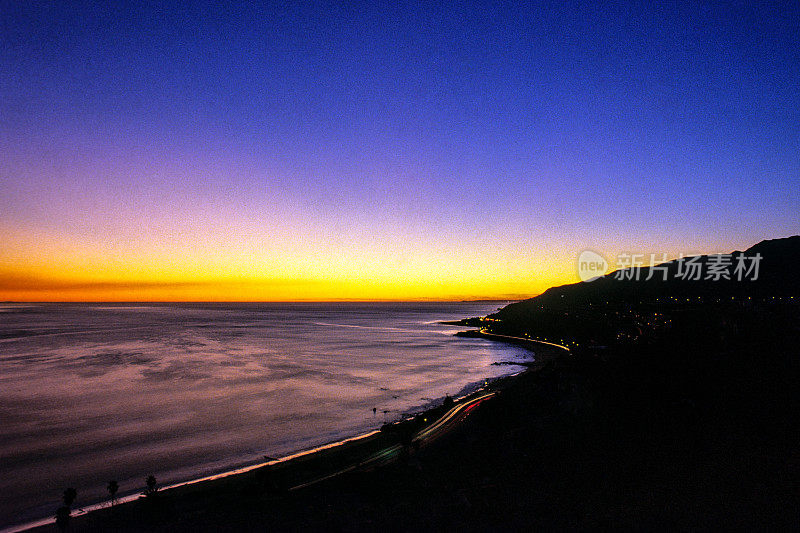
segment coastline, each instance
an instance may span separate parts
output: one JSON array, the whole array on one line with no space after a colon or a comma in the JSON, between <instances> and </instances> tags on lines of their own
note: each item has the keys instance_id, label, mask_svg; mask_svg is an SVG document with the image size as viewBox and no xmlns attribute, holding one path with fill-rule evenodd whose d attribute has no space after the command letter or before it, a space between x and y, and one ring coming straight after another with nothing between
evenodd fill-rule
<instances>
[{"instance_id":1,"label":"coastline","mask_svg":"<svg viewBox=\"0 0 800 533\"><path fill-rule=\"evenodd\" d=\"M313 470L317 472L311 478L296 485L272 488L278 492L293 492L358 469L373 470L397 460L402 452L401 437L391 430L386 431L386 427L396 427L414 420L405 419L401 421L387 424L382 428L365 434L347 438L272 460L221 473L173 484L159 489L159 498L170 497L178 499L192 496L193 491L214 492L214 482L243 485L253 480L247 476L272 475L271 467L282 466L287 470L283 474L289 473L293 470ZM108 502L97 503L72 512L70 528L81 529L87 520L103 520L108 513L124 513L124 507L139 503L148 504L148 498L144 494L138 493L117 499L114 507ZM423 434L431 428L440 428L451 419L451 411L470 405L470 401L487 399L495 393L486 394L483 386L457 401L456 406L419 430ZM55 516L0 530L0 533L15 533L25 531L48 531L55 523ZM345 459L353 452L362 457L353 464L340 468L330 466ZM439 407L420 412L414 417L426 419L442 409ZM307 468L306 461L319 461L330 462L321 468ZM517 373L495 379L492 383L514 377ZM352 450L361 444L365 450ZM332 473L324 473L324 469L334 469Z\"/></svg>"},{"instance_id":2,"label":"coastline","mask_svg":"<svg viewBox=\"0 0 800 533\"><path fill-rule=\"evenodd\" d=\"M358 454L368 458L381 453L381 446L394 452L392 459L396 460L401 450L396 448L399 440L403 440L403 425L410 425L415 434L424 433L448 415L449 411L442 412L447 397L440 397L414 410L402 413L400 420L385 424L381 428L357 435L349 436L320 445L290 453L285 456L239 467L170 484L159 489L159 494L179 498L195 490L213 491L213 483L242 484L248 482L249 475L257 477L274 471L291 475L292 471L329 470L333 471L292 486L277 489L293 491L356 469L375 468L376 464L366 465L370 461L360 460L353 466L338 469L335 465ZM493 378L488 378L465 385L451 400L456 403L450 410L457 409L483 395L488 399L487 390L499 391L508 386L511 381L521 374L537 370L553 359L555 355L537 354L537 360L530 362L513 362L503 363L522 367L520 371ZM110 512L119 512L120 508L146 500L142 493L138 492L117 498L113 507L105 500L74 510L71 516L71 524L76 526L95 516ZM44 531L55 523L55 517L51 516L4 528L0 533L15 533L23 531ZM566 347L534 340L494 335L475 331L488 340L518 344L530 349L536 345L554 347L569 351ZM390 461L382 461L378 466L386 465ZM327 463L320 466L312 463Z\"/></svg>"},{"instance_id":3,"label":"coastline","mask_svg":"<svg viewBox=\"0 0 800 533\"><path fill-rule=\"evenodd\" d=\"M369 438L380 433L380 430L374 430L364 434L348 437L307 449L294 452L282 457L231 469L220 472L170 484L158 490L164 492L206 482L213 481L247 473L258 469L283 463L309 455ZM1 529L0 533L15 533L32 530L39 527L55 523L55 517L48 517ZM75 518L85 516L91 513L112 507L109 501L103 501L85 506L73 511L70 517ZM116 498L114 507L135 501L143 496L141 492L137 492Z\"/></svg>"},{"instance_id":4,"label":"coastline","mask_svg":"<svg viewBox=\"0 0 800 533\"><path fill-rule=\"evenodd\" d=\"M456 333L456 336L471 338L479 338L518 345L531 349L537 346L546 346L560 349L570 353L570 349L566 346L546 341L535 339L490 333L480 328L480 330L470 330Z\"/></svg>"}]
</instances>

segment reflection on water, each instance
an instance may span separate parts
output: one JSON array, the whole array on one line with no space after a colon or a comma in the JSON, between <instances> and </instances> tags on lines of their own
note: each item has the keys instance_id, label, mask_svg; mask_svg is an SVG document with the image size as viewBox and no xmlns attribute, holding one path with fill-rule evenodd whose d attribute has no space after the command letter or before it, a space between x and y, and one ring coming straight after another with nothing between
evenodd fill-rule
<instances>
[{"instance_id":1,"label":"reflection on water","mask_svg":"<svg viewBox=\"0 0 800 533\"><path fill-rule=\"evenodd\" d=\"M455 328L437 322L491 313L500 303L328 304L255 304L83 305L77 304L3 305L0 336L0 526L53 512L65 486L79 488L79 506L104 498L108 479L120 480L120 494L140 489L146 474L155 473L161 482L167 483L287 453L374 428L383 423L383 410L396 417L435 398L458 392L465 384L515 371L516 367L490 365L494 362L530 358L530 352L481 340L452 337Z\"/></svg>"}]
</instances>

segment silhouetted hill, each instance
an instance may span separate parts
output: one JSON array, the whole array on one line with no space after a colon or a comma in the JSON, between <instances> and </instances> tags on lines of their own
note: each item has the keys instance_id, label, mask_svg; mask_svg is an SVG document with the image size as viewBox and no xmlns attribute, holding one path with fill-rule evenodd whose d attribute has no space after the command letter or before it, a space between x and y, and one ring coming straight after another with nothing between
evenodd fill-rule
<instances>
[{"instance_id":1,"label":"silhouetted hill","mask_svg":"<svg viewBox=\"0 0 800 533\"><path fill-rule=\"evenodd\" d=\"M788 238L765 240L744 251L736 251L723 258L730 261L726 270L727 279L709 273L715 263L718 267L721 258L709 255L685 258L683 262L675 260L655 266L629 269L624 272L632 279L619 279L620 271L613 272L593 281L555 287L534 298L508 305L492 316L508 322L525 315L531 310L545 308L566 308L573 309L577 307L681 301L740 299L760 299L800 297L800 279L797 274L800 263L800 236L793 236ZM699 280L685 276L690 259L700 270ZM761 257L757 261L757 278L753 263L755 257Z\"/></svg>"}]
</instances>

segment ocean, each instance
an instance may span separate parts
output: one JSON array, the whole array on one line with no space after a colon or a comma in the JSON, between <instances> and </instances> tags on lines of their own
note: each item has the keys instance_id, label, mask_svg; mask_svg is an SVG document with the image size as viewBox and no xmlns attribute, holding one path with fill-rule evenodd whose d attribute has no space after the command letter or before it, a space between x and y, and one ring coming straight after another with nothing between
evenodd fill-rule
<instances>
[{"instance_id":1,"label":"ocean","mask_svg":"<svg viewBox=\"0 0 800 533\"><path fill-rule=\"evenodd\" d=\"M534 354L517 346L453 336L460 328L439 322L492 313L505 302L418 303L133 304L0 304L0 527L53 515L65 487L78 489L77 508L107 499L106 485L112 478L120 483L120 496L141 491L150 473L163 485L232 469L372 430L486 380L522 370L519 366L492 363L530 361Z\"/></svg>"}]
</instances>

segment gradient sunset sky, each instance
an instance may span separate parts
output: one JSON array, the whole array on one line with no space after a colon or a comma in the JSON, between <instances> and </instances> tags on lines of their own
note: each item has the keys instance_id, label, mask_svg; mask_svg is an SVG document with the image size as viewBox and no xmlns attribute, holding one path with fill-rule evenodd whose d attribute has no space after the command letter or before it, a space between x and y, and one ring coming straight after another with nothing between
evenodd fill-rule
<instances>
[{"instance_id":1,"label":"gradient sunset sky","mask_svg":"<svg viewBox=\"0 0 800 533\"><path fill-rule=\"evenodd\" d=\"M190 3L39 2L2 0L0 14L0 300L275 300L516 298L534 295L553 285L576 281L575 258L586 247L614 256L621 251L667 254L733 251L763 240L800 233L800 2L589 2L425 4L397 2L268 4L262 8Z\"/></svg>"}]
</instances>

